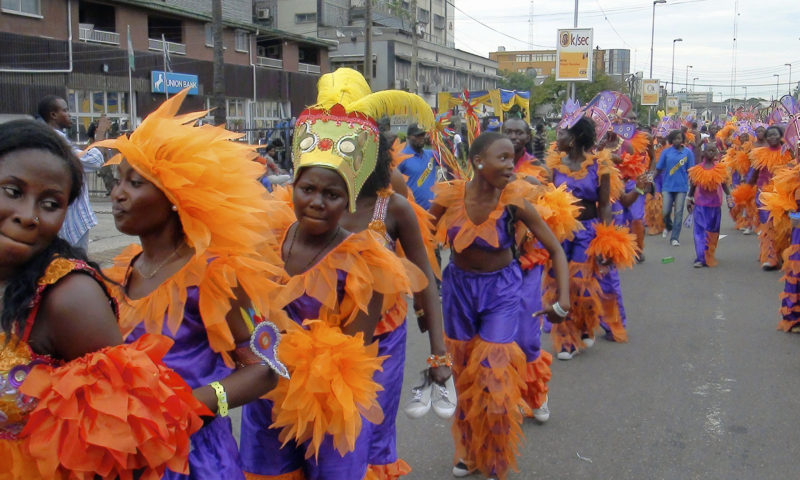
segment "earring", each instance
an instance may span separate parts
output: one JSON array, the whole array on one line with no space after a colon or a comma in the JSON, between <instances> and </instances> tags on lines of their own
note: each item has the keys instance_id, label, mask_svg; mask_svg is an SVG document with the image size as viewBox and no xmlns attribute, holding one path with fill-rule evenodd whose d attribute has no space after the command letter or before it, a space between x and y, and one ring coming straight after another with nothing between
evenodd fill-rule
<instances>
[{"instance_id":1,"label":"earring","mask_svg":"<svg viewBox=\"0 0 800 480\"><path fill-rule=\"evenodd\" d=\"M38 225L40 222L39 217L37 216L33 218L33 223Z\"/></svg>"},{"instance_id":2,"label":"earring","mask_svg":"<svg viewBox=\"0 0 800 480\"><path fill-rule=\"evenodd\" d=\"M478 170L482 170L483 168L483 164L478 164L477 167Z\"/></svg>"},{"instance_id":3,"label":"earring","mask_svg":"<svg viewBox=\"0 0 800 480\"><path fill-rule=\"evenodd\" d=\"M172 204L171 209L173 212L177 212L178 208L176 205L173 205Z\"/></svg>"}]
</instances>

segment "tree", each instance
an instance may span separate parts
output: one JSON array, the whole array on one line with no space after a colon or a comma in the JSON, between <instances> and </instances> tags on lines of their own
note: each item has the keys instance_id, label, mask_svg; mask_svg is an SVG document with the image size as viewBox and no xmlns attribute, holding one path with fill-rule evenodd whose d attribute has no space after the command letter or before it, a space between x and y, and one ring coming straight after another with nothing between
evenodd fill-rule
<instances>
[{"instance_id":1,"label":"tree","mask_svg":"<svg viewBox=\"0 0 800 480\"><path fill-rule=\"evenodd\" d=\"M567 100L567 82L557 82L554 75L551 75L544 80L542 84L533 88L530 103L531 112L535 112L538 107L548 104L553 104L554 112L560 112L561 105ZM592 99L598 93L605 90L611 90L624 91L622 82L616 80L601 72L594 73L594 80L591 82L578 82L576 89L577 98L583 106Z\"/></svg>"},{"instance_id":2,"label":"tree","mask_svg":"<svg viewBox=\"0 0 800 480\"><path fill-rule=\"evenodd\" d=\"M506 71L502 71L498 74L502 77L498 80L498 87L502 89L533 92L535 86L535 80L536 78L535 74L530 75L526 73Z\"/></svg>"}]
</instances>

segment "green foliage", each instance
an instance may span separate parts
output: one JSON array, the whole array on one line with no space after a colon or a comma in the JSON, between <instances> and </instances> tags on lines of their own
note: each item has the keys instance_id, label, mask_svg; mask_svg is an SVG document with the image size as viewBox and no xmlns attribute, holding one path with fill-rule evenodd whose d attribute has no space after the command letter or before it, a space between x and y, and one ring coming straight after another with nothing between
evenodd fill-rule
<instances>
[{"instance_id":1,"label":"green foliage","mask_svg":"<svg viewBox=\"0 0 800 480\"><path fill-rule=\"evenodd\" d=\"M553 104L555 112L560 112L561 105L568 97L568 82L556 82L555 75L551 75L544 80L542 84L533 88L531 95L530 106L533 113L537 107L550 103ZM576 82L576 95L581 104L584 105L588 102L598 93L605 90L615 90L625 92L623 83L615 80L603 73L594 73L594 80L591 82Z\"/></svg>"},{"instance_id":2,"label":"green foliage","mask_svg":"<svg viewBox=\"0 0 800 480\"><path fill-rule=\"evenodd\" d=\"M522 91L533 91L535 87L535 75L531 75L524 73L516 72L502 71L498 74L502 77L498 80L498 87L504 89Z\"/></svg>"}]
</instances>

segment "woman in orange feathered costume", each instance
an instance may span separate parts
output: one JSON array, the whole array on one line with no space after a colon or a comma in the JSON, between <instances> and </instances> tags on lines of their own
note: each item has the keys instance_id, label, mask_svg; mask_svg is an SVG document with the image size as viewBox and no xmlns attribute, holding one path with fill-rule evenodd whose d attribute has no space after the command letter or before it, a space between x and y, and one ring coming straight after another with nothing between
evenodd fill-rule
<instances>
[{"instance_id":1,"label":"woman in orange feathered costume","mask_svg":"<svg viewBox=\"0 0 800 480\"><path fill-rule=\"evenodd\" d=\"M212 413L193 396L190 387L161 361L173 342L163 336L149 335L125 346L116 323L117 306L94 265L88 263L84 250L75 250L57 236L69 204L78 196L83 184L83 170L67 144L50 128L37 122L24 120L0 125L0 178L5 192L0 200L0 257L2 313L0 326L0 478L14 480L69 479L160 479L166 470L187 473L190 453L189 436L203 425L200 416Z\"/></svg>"},{"instance_id":2,"label":"woman in orange feathered costume","mask_svg":"<svg viewBox=\"0 0 800 480\"><path fill-rule=\"evenodd\" d=\"M163 479L185 478L230 480L244 478L227 410L259 398L275 386L278 376L287 374L273 349L279 332L289 324L282 312L268 304L275 297L281 273L275 247L277 240L265 226L277 222L281 203L269 199L258 179L263 172L254 159L255 147L233 141L242 136L212 125L194 126L208 112L177 113L187 93L186 89L160 106L130 135L99 143L121 152L109 162L118 164L119 180L111 195L115 226L125 234L139 236L141 246L133 244L115 259L115 265L106 274L115 281L114 292L120 303L120 327L127 341L134 341L148 333L163 334L175 340L164 361L188 381L197 397L216 415L192 437L188 477L182 472L166 472ZM271 320L254 326L251 312L258 310Z\"/></svg>"},{"instance_id":3,"label":"woman in orange feathered costume","mask_svg":"<svg viewBox=\"0 0 800 480\"><path fill-rule=\"evenodd\" d=\"M751 151L750 156L754 171L747 183L756 187L756 202L759 209L759 237L760 249L759 260L764 270L774 270L779 268L781 260L780 241L781 233L775 228L775 224L769 220L769 212L762 209L760 194L770 184L773 174L779 169L785 166L793 159L790 152L782 149L782 142L783 132L782 128L776 125L771 125L765 130L766 146L755 148Z\"/></svg>"},{"instance_id":4,"label":"woman in orange feathered costume","mask_svg":"<svg viewBox=\"0 0 800 480\"><path fill-rule=\"evenodd\" d=\"M721 221L721 190L726 194L728 207L732 206L732 201L728 187L728 172L726 166L720 162L715 162L719 152L714 144L708 144L702 153L703 157L703 162L690 168L688 172L691 184L687 202L687 209L693 216L695 250L696 250L695 268L712 267L717 264L715 256Z\"/></svg>"},{"instance_id":5,"label":"woman in orange feathered costume","mask_svg":"<svg viewBox=\"0 0 800 480\"><path fill-rule=\"evenodd\" d=\"M408 470L406 464L387 460L368 473L373 426L383 424L384 414L379 396L382 364L387 359L395 375L397 358L386 358L398 352L391 350L378 353L387 335L375 336L377 327L382 335L397 330L404 320L407 297L426 286L427 279L420 270L385 247L385 238L370 228L354 234L338 225L345 210L355 211L358 194L375 168L380 146L377 117L395 114L411 114L428 127L434 123L430 107L418 96L396 91L372 92L363 77L353 69L340 69L319 78L318 104L305 110L298 118L292 146L294 177L291 203L295 212L276 229L281 239L276 250L284 265L283 287L274 300L291 317L292 329L283 337L277 351L288 368L290 378L281 380L276 389L260 400L244 407L242 414L241 453L248 479L302 479L359 480L363 478L395 478Z\"/></svg>"},{"instance_id":6,"label":"woman in orange feathered costume","mask_svg":"<svg viewBox=\"0 0 800 480\"><path fill-rule=\"evenodd\" d=\"M510 469L516 469L516 457L522 437L522 413L529 408L522 396L525 386L526 356L516 341L518 322L535 322L531 315L546 313L551 321L560 322L565 315L569 298L567 264L563 250L533 205L540 189L524 180L514 180L514 149L509 138L494 132L487 132L475 138L468 156L476 175L469 181L460 180L437 184L431 212L437 220L437 239L451 247L451 262L443 272L442 300L448 349L453 355L453 368L458 394L458 404L452 431L455 444L454 475L465 476L476 470L489 477L504 479ZM516 237L509 227L520 219L548 252L553 264L558 284L556 295L559 301L539 312L531 312L523 307L522 298L535 292L522 292L522 274L512 252Z\"/></svg>"}]
</instances>

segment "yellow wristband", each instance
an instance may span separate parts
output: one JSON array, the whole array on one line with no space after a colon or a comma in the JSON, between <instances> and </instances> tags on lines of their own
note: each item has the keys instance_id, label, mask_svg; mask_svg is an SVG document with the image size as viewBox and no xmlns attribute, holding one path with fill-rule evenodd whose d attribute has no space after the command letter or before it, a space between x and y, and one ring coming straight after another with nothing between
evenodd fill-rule
<instances>
[{"instance_id":1,"label":"yellow wristband","mask_svg":"<svg viewBox=\"0 0 800 480\"><path fill-rule=\"evenodd\" d=\"M227 395L223 386L219 382L215 381L210 383L210 385L214 390L216 394L217 398L217 406L218 410L217 412L219 416L224 417L228 416L228 408Z\"/></svg>"}]
</instances>

